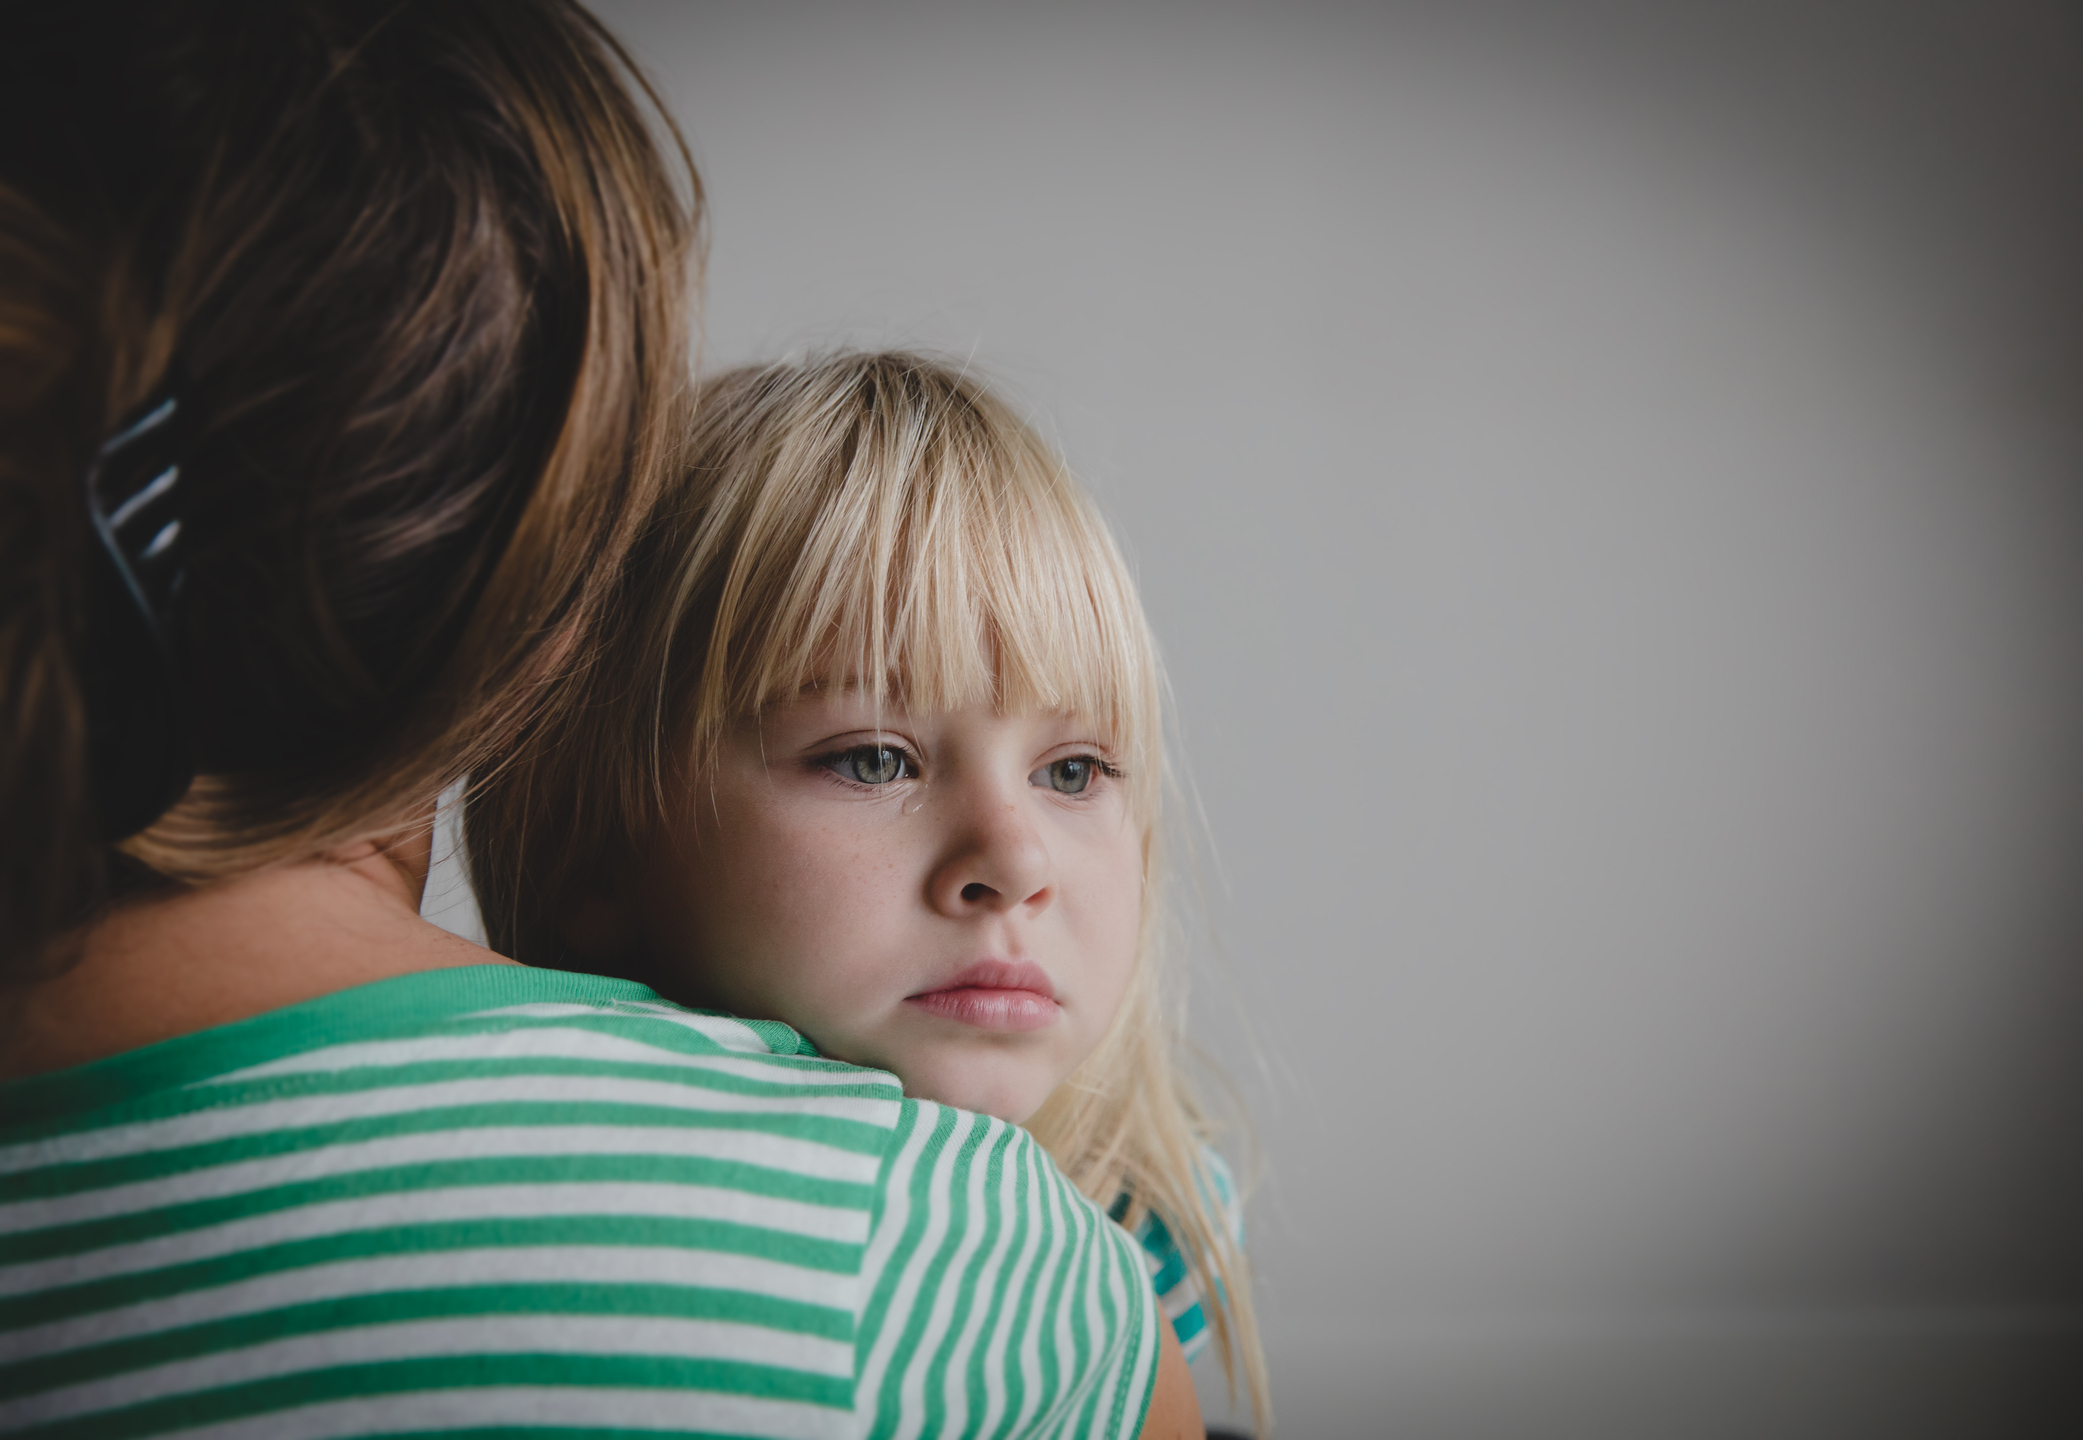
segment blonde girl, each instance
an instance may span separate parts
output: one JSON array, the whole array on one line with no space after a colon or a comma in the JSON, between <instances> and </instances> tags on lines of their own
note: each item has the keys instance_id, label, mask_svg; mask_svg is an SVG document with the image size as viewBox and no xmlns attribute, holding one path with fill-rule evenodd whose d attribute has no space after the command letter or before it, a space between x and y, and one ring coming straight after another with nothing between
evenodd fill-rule
<instances>
[{"instance_id":1,"label":"blonde girl","mask_svg":"<svg viewBox=\"0 0 2083 1440\"><path fill-rule=\"evenodd\" d=\"M1234 1385L1241 1372L1264 1424L1265 1382L1227 1182L1176 1059L1178 1012L1164 917L1162 682L1145 618L1118 549L1061 460L1007 405L969 375L911 354L884 352L740 369L704 387L681 481L659 504L589 662L593 701L540 728L475 789L466 812L471 864L493 947L525 962L639 979L673 1000L796 1027L825 1055L897 1073L909 1093L1025 1125L1079 1189L1143 1237L1182 1339L1216 1341Z\"/></svg>"}]
</instances>

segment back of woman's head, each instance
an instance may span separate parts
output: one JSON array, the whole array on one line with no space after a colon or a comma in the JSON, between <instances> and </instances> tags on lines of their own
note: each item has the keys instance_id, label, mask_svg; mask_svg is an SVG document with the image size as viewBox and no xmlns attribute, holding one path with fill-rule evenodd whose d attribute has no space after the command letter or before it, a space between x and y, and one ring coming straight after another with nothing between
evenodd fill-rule
<instances>
[{"instance_id":1,"label":"back of woman's head","mask_svg":"<svg viewBox=\"0 0 2083 1440\"><path fill-rule=\"evenodd\" d=\"M567 693L578 646L669 453L685 379L688 274L700 203L691 170L659 153L625 55L573 0L97 0L0 11L0 814L0 957L19 964L138 875L203 881L390 831ZM94 592L105 565L82 483L112 430L175 400L163 460L178 476L173 526L155 538L178 563L178 580L150 598L170 683L111 640ZM133 778L101 752L103 738L163 706L199 777L170 812L114 848Z\"/></svg>"}]
</instances>

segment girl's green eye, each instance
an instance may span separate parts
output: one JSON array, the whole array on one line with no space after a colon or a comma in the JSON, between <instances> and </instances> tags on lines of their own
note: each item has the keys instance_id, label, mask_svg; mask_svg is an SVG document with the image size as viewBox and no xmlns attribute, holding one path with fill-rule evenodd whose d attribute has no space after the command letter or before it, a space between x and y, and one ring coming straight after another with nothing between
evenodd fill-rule
<instances>
[{"instance_id":1,"label":"girl's green eye","mask_svg":"<svg viewBox=\"0 0 2083 1440\"><path fill-rule=\"evenodd\" d=\"M1083 792L1088 786L1094 772L1096 762L1090 756L1078 756L1058 760L1045 767L1050 786L1059 793L1072 794Z\"/></svg>"},{"instance_id":2,"label":"girl's green eye","mask_svg":"<svg viewBox=\"0 0 2083 1440\"><path fill-rule=\"evenodd\" d=\"M911 775L904 752L886 746L863 746L840 756L836 767L844 777L871 786L884 785Z\"/></svg>"}]
</instances>

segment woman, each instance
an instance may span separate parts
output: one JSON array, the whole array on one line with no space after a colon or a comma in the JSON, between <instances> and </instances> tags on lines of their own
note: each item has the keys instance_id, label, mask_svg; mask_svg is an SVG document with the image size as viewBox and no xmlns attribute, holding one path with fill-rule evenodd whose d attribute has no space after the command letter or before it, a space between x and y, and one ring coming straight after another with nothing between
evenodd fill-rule
<instances>
[{"instance_id":1,"label":"woman","mask_svg":"<svg viewBox=\"0 0 2083 1440\"><path fill-rule=\"evenodd\" d=\"M871 1255L877 1275L916 1274L911 1291L857 1315L859 1335L807 1335L802 1315L743 1277L836 1274L850 1242L829 1236L779 1260L731 1251L731 1216L683 1171L835 1149L817 1106L767 1107L762 1140L714 1120L760 1106L655 1095L639 1124L625 1099L577 1110L555 1053L574 1044L659 1055L658 1026L707 1044L680 1016L588 979L510 966L419 921L434 795L568 704L606 590L669 454L685 379L685 272L699 210L692 174L659 155L619 49L569 0L201 0L10 9L0 41L0 804L8 823L1 867L0 1430L123 1436L208 1426L265 1436L569 1427L836 1433L931 1424L904 1406L905 1323L952 1299L902 1255ZM1103 1430L1130 1432L1150 1387L1148 1299L1123 1291L1036 1349L1042 1417L1070 1429L1096 1413L1066 1400L1104 1340L1123 1381ZM767 1338L854 1368L813 1395L776 1393L752 1343ZM1108 1241L1066 1224L1052 1253L1103 1271ZM977 1197L934 1189L931 1168L904 1196L974 1216ZM1167 1370L1149 1434L1193 1412ZM894 1161L863 1182L867 1212L891 1212ZM862 1125L878 1100L833 1094Z\"/></svg>"}]
</instances>

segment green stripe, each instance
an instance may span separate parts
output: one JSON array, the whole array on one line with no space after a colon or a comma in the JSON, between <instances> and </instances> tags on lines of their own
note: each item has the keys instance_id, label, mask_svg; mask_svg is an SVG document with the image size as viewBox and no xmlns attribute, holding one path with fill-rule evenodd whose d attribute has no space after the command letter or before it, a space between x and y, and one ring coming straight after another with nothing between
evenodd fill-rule
<instances>
[{"instance_id":1,"label":"green stripe","mask_svg":"<svg viewBox=\"0 0 2083 1440\"><path fill-rule=\"evenodd\" d=\"M210 1082L205 1093L213 1099L233 1095L242 1103L364 1092L404 1086L481 1079L511 1080L532 1077L596 1077L682 1085L691 1090L791 1101L825 1097L869 1100L893 1105L902 1098L895 1085L872 1078L853 1083L809 1084L788 1071L763 1079L728 1073L701 1065L700 1060L738 1058L757 1064L774 1057L735 1056L726 1051L690 1057L687 1063L549 1055L501 1055L495 1052L479 1057L365 1063L339 1068L318 1068ZM414 1040L470 1037L422 1036Z\"/></svg>"},{"instance_id":2,"label":"green stripe","mask_svg":"<svg viewBox=\"0 0 2083 1440\"><path fill-rule=\"evenodd\" d=\"M453 1130L583 1124L621 1130L633 1122L599 1118L600 1110L626 1116L629 1107L595 1106L591 1118L573 1119L566 1104L510 1103L409 1111L319 1125L275 1130L103 1160L61 1165L6 1178L8 1200L43 1198L153 1180L227 1164L321 1150L335 1146ZM824 1179L742 1161L700 1160L717 1178L694 1182L828 1204L863 1205L871 1187L859 1182ZM673 1129L762 1129L779 1134L781 1127L717 1126L678 1110L644 1110L644 1124ZM855 1144L830 1147L857 1154ZM868 1126L878 1138L888 1132Z\"/></svg>"},{"instance_id":3,"label":"green stripe","mask_svg":"<svg viewBox=\"0 0 2083 1440\"><path fill-rule=\"evenodd\" d=\"M928 1399L924 1434L945 1434L949 1423L947 1379L953 1355L971 1327L980 1268L997 1227L995 1210L987 1205L982 1215L965 1215L962 1202L970 1191L970 1180L981 1160L986 1173L985 1195L990 1193L991 1161L1008 1137L1005 1132L985 1122L977 1124L958 1150L947 1193L952 1218L944 1262L949 1267L970 1230L978 1231L976 1245L959 1276L945 1275L934 1283L949 1285L953 1301L948 1326L932 1356L928 1357L923 1372L924 1392Z\"/></svg>"},{"instance_id":4,"label":"green stripe","mask_svg":"<svg viewBox=\"0 0 2083 1440\"><path fill-rule=\"evenodd\" d=\"M1094 1434L1122 1423L1129 1396L1155 1367L1140 1328L1152 1304L1138 1248L1080 1198L1022 1130L917 1102L891 1105L891 1123L793 1114L822 1097L898 1101L894 1078L822 1061L797 1033L771 1022L746 1026L782 1055L731 1050L670 1016L632 1008L656 997L640 985L490 965L386 981L62 1074L0 1087L4 1145L58 1137L0 1183L9 1199L58 1199L138 1184L141 1210L0 1239L0 1263L64 1257L243 1220L267 1221L312 1205L489 1185L612 1184L699 1185L862 1212L892 1253L857 1316L846 1305L866 1248L724 1221L591 1214L393 1224L292 1241L0 1301L0 1328L93 1317L100 1311L265 1277L325 1264L412 1256L410 1289L286 1303L266 1312L205 1320L0 1367L0 1394L24 1398L264 1344L395 1322L481 1316L640 1316L744 1323L853 1345L858 1364L891 1326L887 1382L859 1404L889 1429L908 1374L923 1383L925 1435L950 1430L949 1386L963 1385L974 1432L994 1384L1006 1390L1005 1431ZM483 1385L653 1386L811 1401L845 1411L855 1402L849 1381L773 1367L672 1356L550 1354L431 1357L343 1366L185 1395L53 1425L31 1434L124 1437L267 1414L316 1402L425 1389L460 1391ZM652 1154L527 1154L525 1133L495 1156L463 1157L436 1138L437 1160L320 1174L356 1143L546 1125L600 1127L606 1148L632 1125L805 1140L876 1159L877 1184L807 1179L780 1167ZM443 1254L543 1247L651 1246L796 1264L834 1277L829 1306L696 1285L586 1281L442 1286ZM641 1042L663 1053L655 1060L485 1055L219 1081L222 1074L330 1046L437 1036L486 1043L532 1028L578 1029ZM320 1121L90 1161L64 1161L106 1128L185 1116L242 1118L233 1107L306 1100ZM153 1201L155 1182L271 1158L287 1160L287 1181L170 1205ZM421 1087L482 1080L537 1084L549 1098L434 1107ZM566 1098L584 1080L673 1084L658 1104ZM441 1434L607 1436L612 1428L522 1425ZM486 1017L473 1012L546 1001L595 1007L587 1014ZM707 1108L731 1096L775 1098L783 1113L753 1115ZM386 1091L410 1109L342 1119L337 1111ZM1021 1377L1021 1350L1036 1338L1043 1388L1032 1392ZM951 1304L947 1327L929 1349L925 1339L936 1299ZM899 1198L894 1168L908 1145L918 1150ZM910 1207L894 1238L884 1232L893 1199ZM936 1200L944 1206L942 1237L925 1249ZM700 1063L713 1057L757 1067L739 1075ZM1002 1323L1004 1356L989 1364L987 1344ZM906 1279L916 1288L901 1314L895 1296ZM973 1179L986 1199L978 1210L965 1203Z\"/></svg>"},{"instance_id":5,"label":"green stripe","mask_svg":"<svg viewBox=\"0 0 2083 1440\"><path fill-rule=\"evenodd\" d=\"M13 1264L87 1252L318 1205L438 1190L522 1185L550 1187L559 1185L654 1182L678 1185L703 1184L715 1165L694 1157L635 1155L523 1155L399 1165L344 1173L15 1235L0 1239L0 1264ZM766 1234L766 1226L745 1227Z\"/></svg>"},{"instance_id":6,"label":"green stripe","mask_svg":"<svg viewBox=\"0 0 2083 1440\"><path fill-rule=\"evenodd\" d=\"M123 1440L168 1430L218 1423L329 1401L426 1390L459 1391L492 1386L652 1388L703 1391L821 1405L844 1411L851 1406L851 1384L847 1380L748 1363L646 1356L576 1356L550 1352L417 1358L307 1371L99 1412L15 1433L14 1440Z\"/></svg>"},{"instance_id":7,"label":"green stripe","mask_svg":"<svg viewBox=\"0 0 2083 1440\"><path fill-rule=\"evenodd\" d=\"M1057 1249L1046 1276L1040 1279L1040 1287L1047 1296L1042 1303L1044 1313L1052 1317L1060 1315L1077 1257L1072 1250L1067 1186L1052 1187L1043 1197L1044 1208L1049 1217L1049 1234ZM1039 1346L1040 1387L1043 1395L1062 1395L1065 1381L1062 1358L1057 1355L1053 1337L1059 1327L1052 1325L1044 1335L1045 1342Z\"/></svg>"},{"instance_id":8,"label":"green stripe","mask_svg":"<svg viewBox=\"0 0 2083 1440\"><path fill-rule=\"evenodd\" d=\"M404 1321L476 1316L545 1315L644 1317L724 1321L841 1342L853 1339L853 1317L849 1311L733 1291L649 1284L567 1283L521 1283L378 1292L294 1305L162 1331L0 1366L0 1398L10 1399L151 1366L300 1335Z\"/></svg>"},{"instance_id":9,"label":"green stripe","mask_svg":"<svg viewBox=\"0 0 2083 1440\"><path fill-rule=\"evenodd\" d=\"M636 1429L604 1427L494 1426L405 1432L385 1432L382 1440L661 1440L661 1436L672 1434L652 1428ZM705 1429L701 1432L702 1440L771 1440L771 1435Z\"/></svg>"},{"instance_id":10,"label":"green stripe","mask_svg":"<svg viewBox=\"0 0 2083 1440\"><path fill-rule=\"evenodd\" d=\"M925 1188L939 1155L955 1124L955 1111L935 1105L933 1124L922 1145L905 1190L908 1206L905 1225L883 1271L862 1325L864 1340L859 1347L866 1358L886 1326L894 1322L900 1326L884 1376L882 1392L877 1399L878 1433L887 1433L896 1423L897 1394L915 1341L913 1326L925 1292L922 1286L915 1289L911 1310L900 1316L893 1316L896 1295L921 1245L931 1215L925 1203ZM894 1183L894 1175L885 1177L882 1189ZM914 1107L907 1107L907 1116L917 1113Z\"/></svg>"},{"instance_id":11,"label":"green stripe","mask_svg":"<svg viewBox=\"0 0 2083 1440\"><path fill-rule=\"evenodd\" d=\"M893 1075L821 1057L807 1039L777 1022L747 1021L712 1011L673 1008L678 1014L718 1018L753 1027L775 1047L766 1052L731 1048L674 1016L620 1009L550 1016L526 1016L462 1013L447 1017L431 1035L494 1036L536 1029L576 1029L638 1041L651 1047L686 1055L738 1059L781 1071L807 1075L857 1072L862 1083L901 1093L901 1082ZM765 1033L764 1026L791 1036L786 1045ZM312 1053L316 1047L302 1046L292 1053Z\"/></svg>"},{"instance_id":12,"label":"green stripe","mask_svg":"<svg viewBox=\"0 0 2083 1440\"><path fill-rule=\"evenodd\" d=\"M434 1431L385 1432L382 1440L658 1440L673 1432L662 1432L654 1428L628 1429L614 1427L482 1426ZM771 1435L758 1435L747 1432L728 1432L706 1429L701 1432L702 1440L771 1440Z\"/></svg>"},{"instance_id":13,"label":"green stripe","mask_svg":"<svg viewBox=\"0 0 2083 1440\"><path fill-rule=\"evenodd\" d=\"M816 1144L863 1156L881 1156L888 1130L877 1123L806 1114L738 1112L630 1102L519 1099L447 1106L435 1103L375 1116L360 1116L316 1126L271 1128L244 1135L93 1161L53 1164L6 1177L8 1198L73 1192L127 1179L126 1167L137 1166L139 1179L197 1167L183 1158L222 1147L253 1146L256 1153L266 1153L275 1145L290 1150L366 1137L492 1126L566 1125L623 1128L638 1126L688 1130L724 1130L764 1134ZM326 1136L310 1142L280 1141L273 1137L298 1135L308 1128Z\"/></svg>"},{"instance_id":14,"label":"green stripe","mask_svg":"<svg viewBox=\"0 0 2083 1440\"><path fill-rule=\"evenodd\" d=\"M1096 1264L1102 1270L1097 1297L1103 1336L1128 1338L1135 1332L1124 1330L1124 1323L1132 1323L1133 1308L1125 1315L1113 1290L1117 1281L1126 1296L1136 1293L1130 1286L1147 1286L1139 1249L1123 1231L1117 1237L1113 1223L1096 1215L1092 1216L1099 1253ZM1090 1385L1091 1395L1081 1433L1093 1433L1098 1415L1103 1411L1116 1419L1126 1400L1120 1389L1120 1377L1127 1373L1125 1365L1116 1374L1111 1389L1095 1382ZM1102 1349L1101 1336L1087 1336L1097 1355ZM1125 1258L1123 1240L1130 1241Z\"/></svg>"},{"instance_id":15,"label":"green stripe","mask_svg":"<svg viewBox=\"0 0 2083 1440\"><path fill-rule=\"evenodd\" d=\"M1035 1202L1033 1178L1042 1162L1038 1145L1020 1144L1013 1157L1016 1167L1010 1213L1014 1218L1014 1247L1001 1295L1009 1297L1014 1283L1013 1272L1025 1266L1018 1299L1010 1305L1004 1358L1007 1407L996 1435L1007 1436L1026 1405L1025 1373L1019 1358L1030 1316L1033 1279L1040 1266L1040 1252L1047 1244L1046 1214L1039 1222L1029 1213Z\"/></svg>"},{"instance_id":16,"label":"green stripe","mask_svg":"<svg viewBox=\"0 0 2083 1440\"><path fill-rule=\"evenodd\" d=\"M1059 1425L1071 1415L1078 1385L1087 1378L1083 1304L1091 1278L1091 1245L1077 1245L1080 1234L1074 1202L1067 1193L1058 1192L1063 1242L1056 1274L1057 1287L1048 1301L1049 1312L1067 1322L1057 1328L1069 1335L1070 1355L1061 1354L1053 1345L1045 1349L1042 1367L1045 1393L1055 1396L1055 1411Z\"/></svg>"},{"instance_id":17,"label":"green stripe","mask_svg":"<svg viewBox=\"0 0 2083 1440\"><path fill-rule=\"evenodd\" d=\"M777 1233L714 1222L648 1217L570 1216L446 1222L377 1228L265 1246L217 1257L0 1300L0 1332L307 1266L405 1254L434 1254L440 1251L535 1246L654 1247L742 1254L843 1276L858 1271L863 1246L807 1239L784 1245Z\"/></svg>"},{"instance_id":18,"label":"green stripe","mask_svg":"<svg viewBox=\"0 0 2083 1440\"><path fill-rule=\"evenodd\" d=\"M1024 1407L1026 1398L1024 1370L1017 1361L1031 1323L1037 1320L1037 1299L1048 1269L1048 1252L1054 1236L1051 1211L1044 1192L1047 1186L1035 1184L1037 1174L1046 1182L1046 1161L1037 1147L1025 1156L1019 1187L1021 1209L1027 1231L1027 1268L1012 1308L1013 1321L1008 1339L1008 1388Z\"/></svg>"},{"instance_id":19,"label":"green stripe","mask_svg":"<svg viewBox=\"0 0 2083 1440\"><path fill-rule=\"evenodd\" d=\"M1007 1241L1007 1217L1002 1206L989 1203L989 1198L1003 1193L1008 1172L1007 1163L1016 1131L1008 1126L998 1129L983 1160L985 1167L984 1193L987 1201L982 1218L983 1233L959 1284L953 1332L972 1336L971 1352L962 1378L971 1428L978 1424L988 1403L985 1356L992 1321L1002 1307L1009 1283L1004 1262L1012 1257L1000 1256L1001 1264L988 1295L981 1290L985 1270ZM944 1363L952 1363L952 1346Z\"/></svg>"},{"instance_id":20,"label":"green stripe","mask_svg":"<svg viewBox=\"0 0 2083 1440\"><path fill-rule=\"evenodd\" d=\"M225 1073L338 1044L410 1038L431 1032L450 1016L528 1003L607 1005L629 1000L661 1003L655 992L635 983L567 972L497 964L419 972L359 986L229 1024L147 1046L83 1066L0 1084L0 1113L19 1118L6 1135L9 1144L128 1121L127 1103L143 1093L173 1089Z\"/></svg>"},{"instance_id":21,"label":"green stripe","mask_svg":"<svg viewBox=\"0 0 2083 1440\"><path fill-rule=\"evenodd\" d=\"M921 1355L933 1311L947 1281L949 1268L971 1221L958 1199L966 1194L967 1157L973 1154L988 1132L988 1122L973 1119L968 1132L949 1154L948 1180L936 1183L931 1176L939 1169L940 1155L931 1169L914 1172L914 1203L930 1211L930 1200L937 1195L946 1209L946 1223L938 1248L920 1273L920 1282L915 1292L917 1298L907 1320L901 1349L905 1357L904 1369L908 1371L923 1364L922 1382L929 1377L935 1355ZM945 1397L922 1386L925 1410L924 1434L945 1434L946 1418ZM894 1400L899 1390L890 1386L885 1392ZM924 1220L931 1223L930 1212Z\"/></svg>"}]
</instances>

